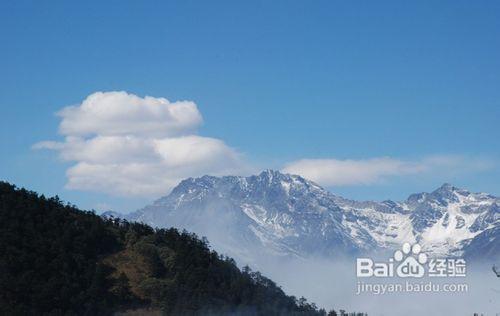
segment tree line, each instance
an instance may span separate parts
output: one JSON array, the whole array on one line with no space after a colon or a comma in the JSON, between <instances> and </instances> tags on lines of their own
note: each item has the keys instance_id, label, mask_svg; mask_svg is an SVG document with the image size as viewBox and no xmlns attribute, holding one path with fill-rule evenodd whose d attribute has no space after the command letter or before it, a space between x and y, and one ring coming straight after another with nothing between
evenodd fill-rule
<instances>
[{"instance_id":1,"label":"tree line","mask_svg":"<svg viewBox=\"0 0 500 316\"><path fill-rule=\"evenodd\" d=\"M34 192L18 188L8 183L0 182L0 315L98 315L129 314L134 311L152 315L282 315L327 316L364 315L332 311L328 312L303 298L286 295L280 287L257 271L253 271L248 267L238 268L234 260L211 250L207 240L189 232L173 229L155 229L143 224L112 218L104 219L92 212L79 210L74 206L63 202L57 197L47 198Z\"/></svg>"}]
</instances>

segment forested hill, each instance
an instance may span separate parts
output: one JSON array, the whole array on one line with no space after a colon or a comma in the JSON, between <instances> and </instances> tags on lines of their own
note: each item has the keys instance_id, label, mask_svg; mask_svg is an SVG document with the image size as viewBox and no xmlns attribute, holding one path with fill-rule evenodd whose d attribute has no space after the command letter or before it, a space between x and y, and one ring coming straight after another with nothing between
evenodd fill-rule
<instances>
[{"instance_id":1,"label":"forested hill","mask_svg":"<svg viewBox=\"0 0 500 316\"><path fill-rule=\"evenodd\" d=\"M221 256L209 249L207 241L192 234L171 229L155 230L146 225L110 219L105 220L91 212L81 211L73 206L64 204L57 198L47 198L4 182L0 182L0 315L104 315L135 312L144 315L327 315L323 310L318 310L315 305L285 294L275 283L258 273L245 268L241 272L232 259Z\"/></svg>"}]
</instances>

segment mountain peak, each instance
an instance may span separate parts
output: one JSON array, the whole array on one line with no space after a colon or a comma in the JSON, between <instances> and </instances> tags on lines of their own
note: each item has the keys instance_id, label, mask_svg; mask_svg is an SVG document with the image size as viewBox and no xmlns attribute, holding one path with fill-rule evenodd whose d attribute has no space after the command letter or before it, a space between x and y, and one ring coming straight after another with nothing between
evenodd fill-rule
<instances>
[{"instance_id":1,"label":"mountain peak","mask_svg":"<svg viewBox=\"0 0 500 316\"><path fill-rule=\"evenodd\" d=\"M437 189L435 190L438 191L444 191L449 192L453 191L460 190L460 189L451 184L446 182Z\"/></svg>"},{"instance_id":2,"label":"mountain peak","mask_svg":"<svg viewBox=\"0 0 500 316\"><path fill-rule=\"evenodd\" d=\"M252 183L264 185L266 187L283 186L288 188L292 185L297 185L301 184L310 187L310 186L317 187L315 184L299 176L283 173L277 170L269 169L265 169L259 174L246 177L238 176L227 176L219 177L206 175L195 178L188 178L180 182L172 191L173 195L185 194L187 192L197 192L200 190L218 190L217 187L227 185L231 186L234 185L244 188ZM162 200L167 197L164 197L159 200Z\"/></svg>"},{"instance_id":3,"label":"mountain peak","mask_svg":"<svg viewBox=\"0 0 500 316\"><path fill-rule=\"evenodd\" d=\"M448 194L452 193L458 189L455 187L450 183L445 183L430 193L433 194Z\"/></svg>"},{"instance_id":4,"label":"mountain peak","mask_svg":"<svg viewBox=\"0 0 500 316\"><path fill-rule=\"evenodd\" d=\"M278 170L276 170L268 168L269 169L265 169L260 173L263 174L280 174L282 173Z\"/></svg>"},{"instance_id":5,"label":"mountain peak","mask_svg":"<svg viewBox=\"0 0 500 316\"><path fill-rule=\"evenodd\" d=\"M455 187L450 183L445 183L439 188L442 189L447 190L451 190Z\"/></svg>"},{"instance_id":6,"label":"mountain peak","mask_svg":"<svg viewBox=\"0 0 500 316\"><path fill-rule=\"evenodd\" d=\"M250 176L249 178L255 177L261 181L263 181L269 183L269 184L274 183L281 182L283 181L288 182L292 181L292 179L291 175L282 173L280 171L271 169L266 169L256 176Z\"/></svg>"},{"instance_id":7,"label":"mountain peak","mask_svg":"<svg viewBox=\"0 0 500 316\"><path fill-rule=\"evenodd\" d=\"M444 183L444 184L431 193L431 194L443 196L449 196L455 194L464 195L468 195L470 192L464 189L459 188L449 183Z\"/></svg>"},{"instance_id":8,"label":"mountain peak","mask_svg":"<svg viewBox=\"0 0 500 316\"><path fill-rule=\"evenodd\" d=\"M290 175L282 173L278 170L270 169L264 169L259 175L259 177L263 177L271 179L276 178L282 178Z\"/></svg>"},{"instance_id":9,"label":"mountain peak","mask_svg":"<svg viewBox=\"0 0 500 316\"><path fill-rule=\"evenodd\" d=\"M265 182L271 185L278 185L283 186L290 187L290 185L295 186L303 186L308 188L312 188L319 189L323 191L325 190L322 187L315 183L307 179L306 179L299 175L284 173L278 170L266 169L258 175L249 177L250 178L256 178L263 182Z\"/></svg>"},{"instance_id":10,"label":"mountain peak","mask_svg":"<svg viewBox=\"0 0 500 316\"><path fill-rule=\"evenodd\" d=\"M173 188L172 193L181 193L192 188L196 187L201 188L199 187L207 188L213 186L215 181L219 178L216 177L207 175L204 175L204 176L196 178L192 178L192 177L182 180L177 186Z\"/></svg>"}]
</instances>

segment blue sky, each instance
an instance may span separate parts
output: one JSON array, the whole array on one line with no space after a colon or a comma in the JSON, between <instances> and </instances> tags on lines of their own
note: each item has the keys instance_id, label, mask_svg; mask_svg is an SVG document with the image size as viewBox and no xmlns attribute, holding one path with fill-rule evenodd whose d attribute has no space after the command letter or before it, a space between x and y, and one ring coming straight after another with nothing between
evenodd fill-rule
<instances>
[{"instance_id":1,"label":"blue sky","mask_svg":"<svg viewBox=\"0 0 500 316\"><path fill-rule=\"evenodd\" d=\"M124 91L139 96L164 97L171 101L188 100L195 102L204 122L197 127L197 135L221 140L256 170L264 168L282 169L285 165L304 159L330 159L368 162L383 157L418 166L437 157L454 162L430 167L425 172L409 171L381 177L367 183L348 183L324 182L330 190L353 198L400 199L415 191L428 191L447 181L470 189L500 195L499 169L500 147L500 3L495 1L426 1L412 2L390 1L204 1L143 2L103 1L70 2L2 1L0 5L0 79L1 131L0 178L49 195L56 194L84 208L108 208L129 211L151 200L152 196L123 196L84 189L68 189L66 171L77 162L60 159L57 152L32 149L40 141L64 139L57 131L62 119L54 114L66 106L80 104L95 91Z\"/></svg>"}]
</instances>

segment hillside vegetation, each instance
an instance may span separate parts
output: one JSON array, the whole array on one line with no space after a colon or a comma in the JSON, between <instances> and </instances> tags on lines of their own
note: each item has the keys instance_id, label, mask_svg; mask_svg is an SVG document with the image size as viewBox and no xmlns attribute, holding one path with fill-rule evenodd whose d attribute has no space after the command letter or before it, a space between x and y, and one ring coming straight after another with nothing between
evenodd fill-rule
<instances>
[{"instance_id":1,"label":"hillside vegetation","mask_svg":"<svg viewBox=\"0 0 500 316\"><path fill-rule=\"evenodd\" d=\"M0 315L108 315L113 314L146 315L326 315L325 311L319 309L305 300L286 295L273 281L246 267L240 270L232 259L220 255L209 249L208 241L187 232L180 232L175 229L153 229L146 225L114 219L103 219L91 212L82 211L71 205L62 203L58 198L48 198L0 181L0 283ZM332 310L328 315L336 315Z\"/></svg>"}]
</instances>

